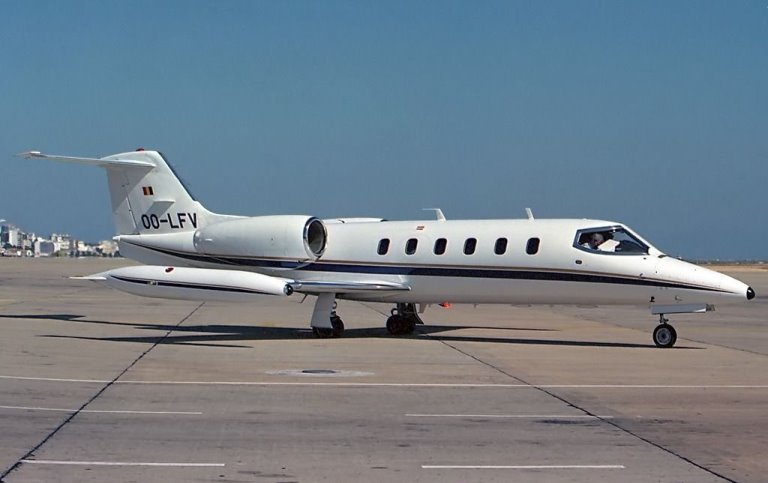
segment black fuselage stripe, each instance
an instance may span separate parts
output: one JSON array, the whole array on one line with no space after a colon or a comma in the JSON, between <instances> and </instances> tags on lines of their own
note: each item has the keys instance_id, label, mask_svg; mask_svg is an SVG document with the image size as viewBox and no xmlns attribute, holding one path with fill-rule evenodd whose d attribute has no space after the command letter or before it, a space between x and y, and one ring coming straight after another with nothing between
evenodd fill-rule
<instances>
[{"instance_id":1,"label":"black fuselage stripe","mask_svg":"<svg viewBox=\"0 0 768 483\"><path fill-rule=\"evenodd\" d=\"M211 291L240 293L264 295L267 292L235 287L231 287L203 284L199 284L179 282L162 281L150 279L143 279L120 276L113 276L112 277L121 281L141 285L149 285L163 287L205 290Z\"/></svg>"},{"instance_id":2,"label":"black fuselage stripe","mask_svg":"<svg viewBox=\"0 0 768 483\"><path fill-rule=\"evenodd\" d=\"M209 263L223 264L230 266L289 269L304 271L411 276L423 276L469 278L486 278L510 280L552 281L644 286L728 293L723 290L680 283L605 275L557 271L544 271L515 269L505 270L473 267L469 268L457 267L432 267L397 265L343 264L318 261L309 263L288 261L204 255L158 248L131 243L139 247L184 259Z\"/></svg>"}]
</instances>

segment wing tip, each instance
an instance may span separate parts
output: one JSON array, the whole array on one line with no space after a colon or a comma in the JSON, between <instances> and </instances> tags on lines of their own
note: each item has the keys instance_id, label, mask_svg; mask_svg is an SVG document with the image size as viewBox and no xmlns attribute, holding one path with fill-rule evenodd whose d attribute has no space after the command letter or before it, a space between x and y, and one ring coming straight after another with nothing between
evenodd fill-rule
<instances>
[{"instance_id":1,"label":"wing tip","mask_svg":"<svg viewBox=\"0 0 768 483\"><path fill-rule=\"evenodd\" d=\"M78 280L99 281L103 281L107 280L106 276L105 276L101 274L93 274L95 275L81 276L71 276L67 277L68 279L73 280Z\"/></svg>"}]
</instances>

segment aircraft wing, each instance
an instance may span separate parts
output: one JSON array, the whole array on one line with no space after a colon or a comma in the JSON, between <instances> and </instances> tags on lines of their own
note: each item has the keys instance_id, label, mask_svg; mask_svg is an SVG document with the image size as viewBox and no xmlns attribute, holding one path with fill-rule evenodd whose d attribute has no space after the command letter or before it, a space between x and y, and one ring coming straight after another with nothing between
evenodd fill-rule
<instances>
[{"instance_id":1,"label":"aircraft wing","mask_svg":"<svg viewBox=\"0 0 768 483\"><path fill-rule=\"evenodd\" d=\"M404 284L393 282L386 282L382 281L378 282L342 281L337 282L333 281L305 281L297 280L289 284L295 292L311 294L327 293L374 292L386 292L409 291L411 290L410 286Z\"/></svg>"},{"instance_id":2,"label":"aircraft wing","mask_svg":"<svg viewBox=\"0 0 768 483\"><path fill-rule=\"evenodd\" d=\"M91 275L70 278L104 283L116 289L142 296L188 300L248 300L254 296L267 295L287 296L295 292L316 295L324 294L371 293L389 293L410 290L410 286L398 282L382 281L348 281L296 280L243 271L145 265L118 268Z\"/></svg>"}]
</instances>

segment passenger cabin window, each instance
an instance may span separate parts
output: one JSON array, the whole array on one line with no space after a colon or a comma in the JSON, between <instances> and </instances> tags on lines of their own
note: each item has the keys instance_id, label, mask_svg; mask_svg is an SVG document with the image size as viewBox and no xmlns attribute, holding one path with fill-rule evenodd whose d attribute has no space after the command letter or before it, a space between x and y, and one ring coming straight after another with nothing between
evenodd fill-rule
<instances>
[{"instance_id":1,"label":"passenger cabin window","mask_svg":"<svg viewBox=\"0 0 768 483\"><path fill-rule=\"evenodd\" d=\"M475 253L477 242L476 238L469 238L465 240L464 249L464 254L467 255L471 255Z\"/></svg>"},{"instance_id":2,"label":"passenger cabin window","mask_svg":"<svg viewBox=\"0 0 768 483\"><path fill-rule=\"evenodd\" d=\"M497 255L502 255L506 252L507 248L508 241L507 238L498 238L496 241L494 248L494 253Z\"/></svg>"},{"instance_id":3,"label":"passenger cabin window","mask_svg":"<svg viewBox=\"0 0 768 483\"><path fill-rule=\"evenodd\" d=\"M635 235L626 228L619 226L607 227L581 230L577 232L574 242L574 246L586 251L604 254L639 255L648 254L649 246L642 241Z\"/></svg>"},{"instance_id":4,"label":"passenger cabin window","mask_svg":"<svg viewBox=\"0 0 768 483\"><path fill-rule=\"evenodd\" d=\"M388 252L389 247L390 243L390 239L384 238L379 241L377 252L380 255L386 255Z\"/></svg>"},{"instance_id":5,"label":"passenger cabin window","mask_svg":"<svg viewBox=\"0 0 768 483\"><path fill-rule=\"evenodd\" d=\"M538 238L530 238L527 243L526 248L526 253L530 255L534 255L538 253L540 244L540 239Z\"/></svg>"},{"instance_id":6,"label":"passenger cabin window","mask_svg":"<svg viewBox=\"0 0 768 483\"><path fill-rule=\"evenodd\" d=\"M405 249L405 253L408 255L412 255L416 252L418 241L416 238L412 238L407 241Z\"/></svg>"},{"instance_id":7,"label":"passenger cabin window","mask_svg":"<svg viewBox=\"0 0 768 483\"><path fill-rule=\"evenodd\" d=\"M447 245L447 240L444 238L440 238L435 241L434 250L434 254L437 255L442 255L445 253Z\"/></svg>"}]
</instances>

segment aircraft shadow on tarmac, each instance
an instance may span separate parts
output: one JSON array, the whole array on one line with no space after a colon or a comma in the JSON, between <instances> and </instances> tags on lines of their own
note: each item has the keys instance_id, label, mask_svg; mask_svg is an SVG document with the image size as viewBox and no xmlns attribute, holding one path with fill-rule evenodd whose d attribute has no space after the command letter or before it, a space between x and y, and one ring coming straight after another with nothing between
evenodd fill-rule
<instances>
[{"instance_id":1,"label":"aircraft shadow on tarmac","mask_svg":"<svg viewBox=\"0 0 768 483\"><path fill-rule=\"evenodd\" d=\"M43 337L77 339L98 341L185 345L236 348L252 348L252 346L232 343L254 340L295 340L306 339L317 340L308 328L210 324L206 325L187 325L149 324L85 319L85 315L69 314L26 314L4 315L0 314L0 318L6 318L40 320L58 320L66 322L120 326L164 332L163 334L148 336L106 337L94 337L59 335L39 335ZM446 342L482 342L499 344L589 347L624 348L657 349L653 344L644 344L613 342L501 337L467 336L450 334L446 332L464 329L503 331L512 331L557 332L559 329L508 327L495 327L472 325L442 325L427 324L417 326L415 334L408 336L392 336L383 328L349 328L344 331L343 339L366 338L426 338ZM695 347L676 346L675 349L700 349Z\"/></svg>"}]
</instances>

